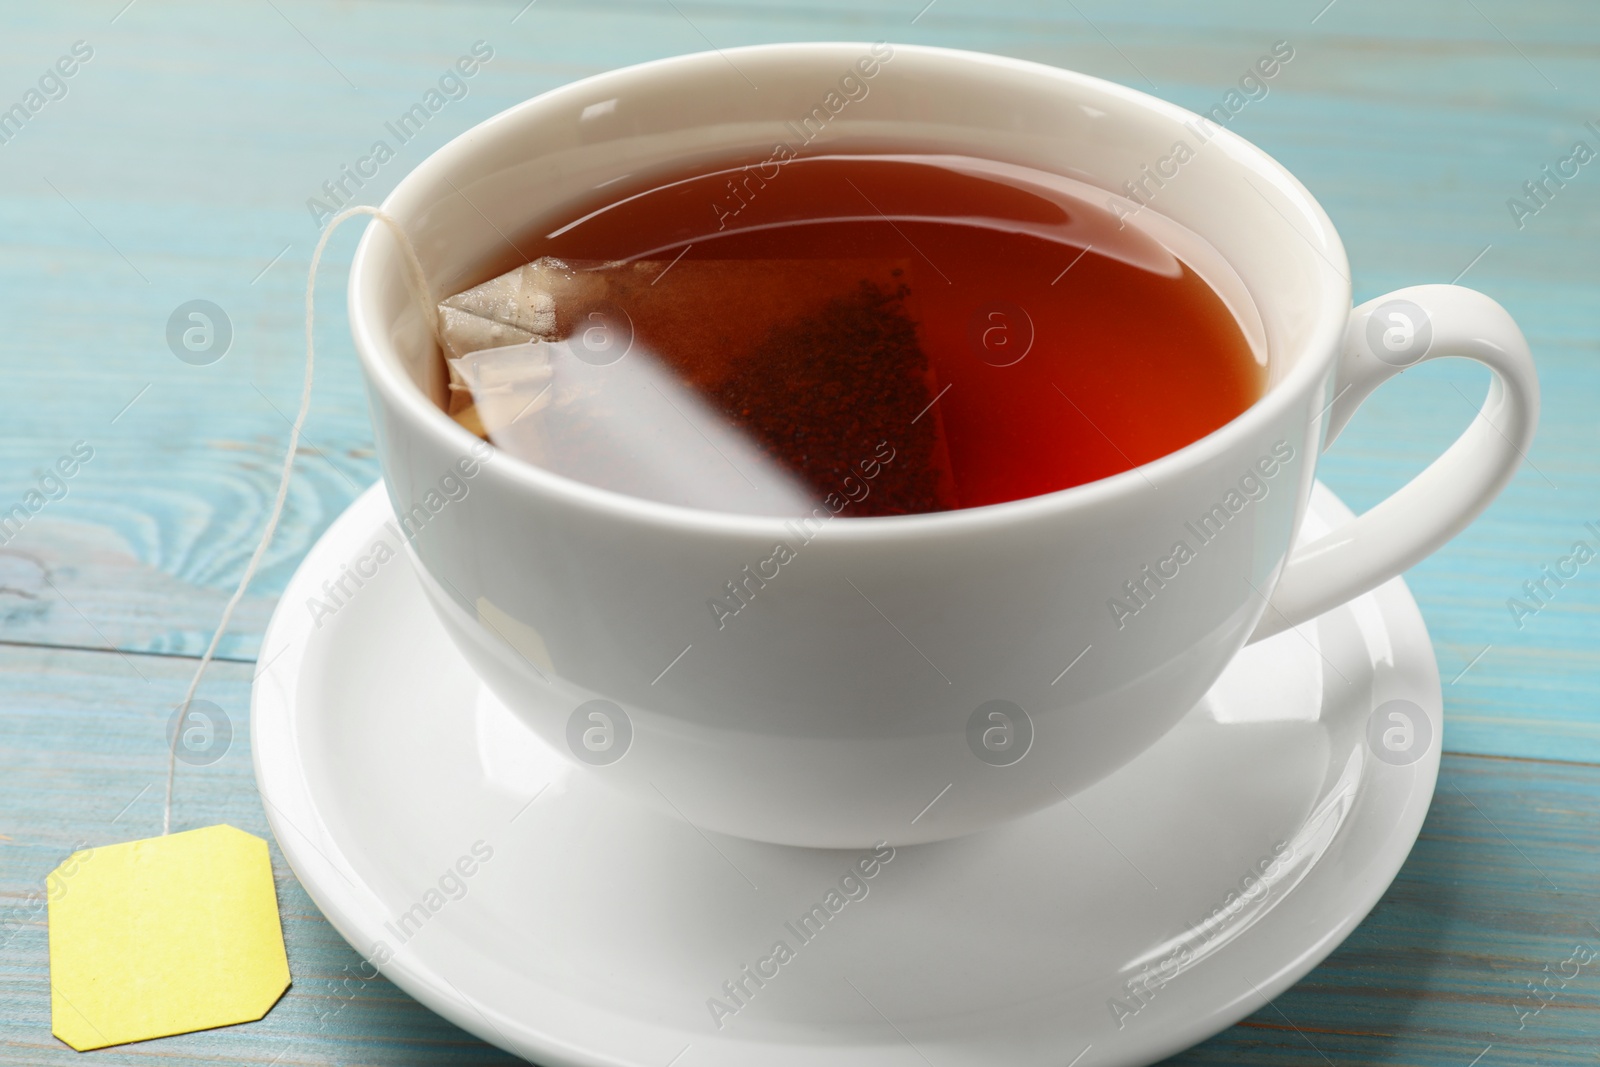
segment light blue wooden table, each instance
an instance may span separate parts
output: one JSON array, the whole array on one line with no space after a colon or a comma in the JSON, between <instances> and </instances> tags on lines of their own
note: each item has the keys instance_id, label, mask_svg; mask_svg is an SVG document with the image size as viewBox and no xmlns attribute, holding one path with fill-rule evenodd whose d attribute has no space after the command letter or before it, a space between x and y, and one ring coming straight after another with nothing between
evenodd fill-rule
<instances>
[{"instance_id":1,"label":"light blue wooden table","mask_svg":"<svg viewBox=\"0 0 1600 1067\"><path fill-rule=\"evenodd\" d=\"M833 0L820 4L691 0L506 0L502 3L102 0L89 4L8 4L0 13L0 110L22 101L60 57L80 53L21 127L0 125L0 512L37 490L51 498L0 551L0 1059L35 1065L77 1059L50 1036L45 915L27 896L78 842L100 845L159 832L165 722L261 528L300 383L301 287L317 228L306 204L479 39L494 58L359 194L371 204L436 146L485 117L554 85L615 66L708 47L798 39L888 39L994 51L1087 71L1203 110L1279 39L1292 42L1296 58L1231 124L1294 170L1328 208L1349 246L1358 301L1408 283L1462 279L1501 300L1526 329L1546 390L1542 433L1517 481L1472 529L1411 573L1446 683L1445 760L1433 809L1412 857L1372 915L1320 968L1246 1021L1171 1062L1186 1064L1592 1064L1600 1060L1600 964L1552 981L1577 944L1600 949L1600 653L1600 560L1580 569L1534 614L1515 619L1507 604L1600 521L1600 298L1600 160L1530 201L1522 188L1584 141L1600 151L1600 7L1585 0L1217 0L1203 5L1170 0ZM378 472L342 311L342 279L358 229L336 238L322 296L324 362L283 528L202 692L232 716L237 736L223 760L180 772L174 828L229 822L267 837L247 750L248 689L261 631L287 576L322 530ZM95 1063L501 1063L509 1058L450 1026L385 982L346 981L358 959L323 919L273 850L294 987L262 1023L88 1054ZM1436 363L1408 374L1369 403L1325 463L1325 481L1360 510L1416 472L1469 422L1486 380L1475 368ZM227 358L205 367L180 362L166 345L168 315L196 297L224 307L235 333ZM40 474L81 440L94 456L59 488Z\"/></svg>"}]
</instances>

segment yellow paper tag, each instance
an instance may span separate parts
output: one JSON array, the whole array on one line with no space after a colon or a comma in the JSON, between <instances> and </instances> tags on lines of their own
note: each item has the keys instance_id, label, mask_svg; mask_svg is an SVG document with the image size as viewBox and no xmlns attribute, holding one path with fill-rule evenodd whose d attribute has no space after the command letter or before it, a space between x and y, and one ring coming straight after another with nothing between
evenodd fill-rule
<instances>
[{"instance_id":1,"label":"yellow paper tag","mask_svg":"<svg viewBox=\"0 0 1600 1067\"><path fill-rule=\"evenodd\" d=\"M290 980L267 845L264 840L227 825L80 851L49 875L49 934L53 1032L60 1040L81 1051L261 1019L285 992Z\"/></svg>"}]
</instances>

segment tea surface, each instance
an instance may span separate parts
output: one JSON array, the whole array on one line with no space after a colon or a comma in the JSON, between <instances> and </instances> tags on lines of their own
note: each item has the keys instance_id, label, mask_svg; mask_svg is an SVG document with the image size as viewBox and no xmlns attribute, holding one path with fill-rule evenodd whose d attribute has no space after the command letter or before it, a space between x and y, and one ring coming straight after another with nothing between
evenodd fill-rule
<instances>
[{"instance_id":1,"label":"tea surface","mask_svg":"<svg viewBox=\"0 0 1600 1067\"><path fill-rule=\"evenodd\" d=\"M987 505L1055 491L1125 471L1189 444L1239 415L1261 395L1265 373L1232 310L1194 267L1153 237L1139 216L1120 217L1082 185L1039 171L958 156L848 155L717 166L615 182L514 242L522 257L558 259L604 290L606 344L624 331L630 360L652 360L756 455L793 476L806 494L844 516L900 514ZM672 500L671 487L636 487L623 476L615 487ZM575 337L600 315L579 309L568 327ZM559 447L542 460L562 471ZM605 462L627 466L624 453Z\"/></svg>"}]
</instances>

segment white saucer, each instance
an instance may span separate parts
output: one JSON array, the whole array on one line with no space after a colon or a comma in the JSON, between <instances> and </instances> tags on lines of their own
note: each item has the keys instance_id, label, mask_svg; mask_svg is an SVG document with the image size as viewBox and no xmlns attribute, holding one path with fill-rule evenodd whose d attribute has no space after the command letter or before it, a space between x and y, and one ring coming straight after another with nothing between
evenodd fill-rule
<instances>
[{"instance_id":1,"label":"white saucer","mask_svg":"<svg viewBox=\"0 0 1600 1067\"><path fill-rule=\"evenodd\" d=\"M623 801L548 749L481 690L428 608L408 561L398 556L318 625L306 602L368 549L391 511L381 487L373 487L331 527L295 574L268 628L251 724L258 782L275 836L302 883L340 933L416 999L483 1039L542 1064L646 1067L1064 1065L1150 1064L1258 1010L1332 951L1373 906L1407 857L1430 803L1439 761L1442 698L1431 646L1415 603L1400 579L1309 624L1246 649L1204 701L1152 750L1071 802L967 839L903 848L830 900L858 853L794 849L713 835ZM1421 708L1411 763L1368 742L1374 709L1393 699ZM1320 485L1306 526L1314 534L1349 512ZM830 917L807 942L791 928L816 904ZM735 1003L723 982L741 982L750 995ZM758 988L742 967L771 973ZM724 1002L717 1028L708 998ZM781 939L793 958L772 955Z\"/></svg>"}]
</instances>

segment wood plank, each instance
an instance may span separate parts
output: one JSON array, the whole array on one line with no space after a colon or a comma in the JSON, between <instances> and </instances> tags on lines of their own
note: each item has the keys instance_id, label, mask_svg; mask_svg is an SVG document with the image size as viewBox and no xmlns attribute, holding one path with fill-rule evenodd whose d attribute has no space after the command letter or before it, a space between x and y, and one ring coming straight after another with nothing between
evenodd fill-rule
<instances>
[{"instance_id":1,"label":"wood plank","mask_svg":"<svg viewBox=\"0 0 1600 1067\"><path fill-rule=\"evenodd\" d=\"M304 203L476 38L491 41L496 59L360 193L373 203L429 152L468 126L536 92L613 66L700 49L788 39L879 38L988 50L1080 69L1204 110L1276 39L1292 41L1297 58L1232 124L1298 174L1331 212L1348 244L1358 300L1417 281L1464 280L1501 300L1526 328L1541 368L1546 414L1527 469L1476 525L1409 575L1433 634L1446 687L1446 746L1452 754L1420 844L1389 893L1343 948L1275 1004L1173 1063L1470 1063L1539 1063L1593 1063L1599 982L1590 966L1519 1031L1527 983L1560 966L1577 942L1600 947L1593 883L1600 768L1556 761L1600 762L1597 563L1585 568L1520 627L1506 603L1600 519L1592 414L1600 392L1593 294L1600 279L1600 167L1587 166L1520 229L1505 204L1522 186L1600 120L1600 8L1574 0L1302 4L999 0L864 0L848 3L541 0L511 23L525 2L310 5L137 4L116 17L121 0L103 8L39 5L8 12L0 45L0 104L7 104L75 40L91 41L96 55L0 155L0 321L6 322L9 387L0 391L0 511L38 485L38 471L82 439L96 456L0 553L0 768L0 924L0 1008L0 1057L37 1064L76 1059L48 1035L44 925L25 897L78 839L100 844L157 831L163 722L241 569L269 501L300 379L300 291L316 228ZM236 747L217 765L180 769L179 826L224 820L265 835L243 733L249 671L268 612L297 560L377 469L341 301L354 230L335 238L322 287L317 399L280 538L228 641L205 695L236 715ZM380 980L339 992L355 957L312 906L273 849L295 987L262 1023L96 1053L99 1062L509 1063ZM1372 504L1420 468L1466 425L1485 380L1475 368L1436 364L1410 372L1372 399L1323 464L1325 479L1357 509ZM163 338L169 313L194 296L224 305L237 331L228 357L204 368L177 361Z\"/></svg>"}]
</instances>

